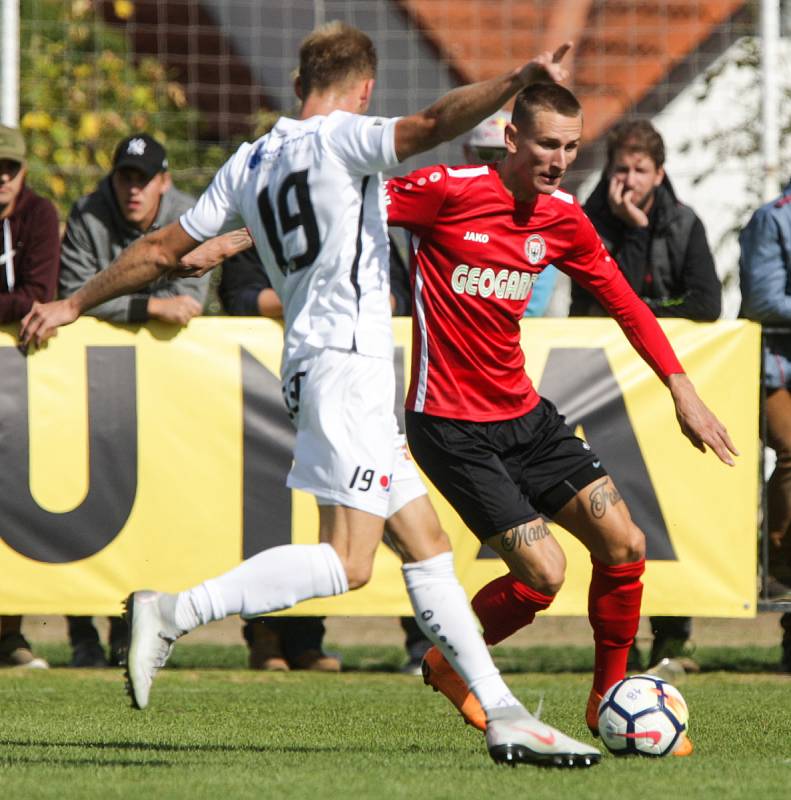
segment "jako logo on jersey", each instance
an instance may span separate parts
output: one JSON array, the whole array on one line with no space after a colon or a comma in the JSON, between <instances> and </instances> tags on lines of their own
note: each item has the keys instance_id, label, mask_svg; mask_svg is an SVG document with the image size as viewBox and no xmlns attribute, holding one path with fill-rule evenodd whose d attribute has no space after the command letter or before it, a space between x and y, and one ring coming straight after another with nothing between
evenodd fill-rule
<instances>
[{"instance_id":1,"label":"jako logo on jersey","mask_svg":"<svg viewBox=\"0 0 791 800\"><path fill-rule=\"evenodd\" d=\"M528 262L533 265L537 264L543 259L546 254L546 245L544 240L539 234L533 234L527 238L524 249Z\"/></svg>"},{"instance_id":2,"label":"jako logo on jersey","mask_svg":"<svg viewBox=\"0 0 791 800\"><path fill-rule=\"evenodd\" d=\"M451 278L452 290L458 294L476 295L486 298L493 294L500 299L524 300L529 294L537 275L515 270L502 269L497 271L491 268L470 267L462 263L454 269Z\"/></svg>"},{"instance_id":3,"label":"jako logo on jersey","mask_svg":"<svg viewBox=\"0 0 791 800\"><path fill-rule=\"evenodd\" d=\"M467 231L464 236L464 240L485 243L489 243L489 235L485 233L480 233L472 231Z\"/></svg>"}]
</instances>

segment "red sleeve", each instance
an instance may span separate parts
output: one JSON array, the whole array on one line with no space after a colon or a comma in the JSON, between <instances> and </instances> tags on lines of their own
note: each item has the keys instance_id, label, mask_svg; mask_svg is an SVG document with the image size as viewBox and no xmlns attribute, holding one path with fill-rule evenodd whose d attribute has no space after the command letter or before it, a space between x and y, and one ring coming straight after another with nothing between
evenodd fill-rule
<instances>
[{"instance_id":1,"label":"red sleeve","mask_svg":"<svg viewBox=\"0 0 791 800\"><path fill-rule=\"evenodd\" d=\"M653 313L631 288L614 260L609 254L590 221L580 209L577 234L567 256L555 265L593 295L607 312L616 320L635 349L664 383L670 375L685 372Z\"/></svg>"},{"instance_id":2,"label":"red sleeve","mask_svg":"<svg viewBox=\"0 0 791 800\"><path fill-rule=\"evenodd\" d=\"M444 166L434 166L416 170L408 175L389 179L386 184L386 203L389 225L404 228L418 235L426 235L431 229L436 219L437 214L445 199L447 188L447 173Z\"/></svg>"}]
</instances>

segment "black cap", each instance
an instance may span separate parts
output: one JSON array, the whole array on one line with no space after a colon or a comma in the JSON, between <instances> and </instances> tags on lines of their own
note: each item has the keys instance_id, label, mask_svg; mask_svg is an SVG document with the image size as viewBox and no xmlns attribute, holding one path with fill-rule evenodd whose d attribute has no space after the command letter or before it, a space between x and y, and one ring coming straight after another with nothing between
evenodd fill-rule
<instances>
[{"instance_id":1,"label":"black cap","mask_svg":"<svg viewBox=\"0 0 791 800\"><path fill-rule=\"evenodd\" d=\"M168 170L168 163L164 147L148 134L142 133L130 136L123 140L116 149L113 161L113 171L122 168L135 168L151 179L155 174Z\"/></svg>"}]
</instances>

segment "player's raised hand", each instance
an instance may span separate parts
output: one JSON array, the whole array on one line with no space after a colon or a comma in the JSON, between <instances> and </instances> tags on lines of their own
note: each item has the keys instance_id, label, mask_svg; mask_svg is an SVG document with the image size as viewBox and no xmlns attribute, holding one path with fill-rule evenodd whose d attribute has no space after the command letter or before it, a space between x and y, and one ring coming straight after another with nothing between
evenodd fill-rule
<instances>
[{"instance_id":1,"label":"player's raised hand","mask_svg":"<svg viewBox=\"0 0 791 800\"><path fill-rule=\"evenodd\" d=\"M38 302L34 303L30 311L22 320L19 335L20 348L27 351L30 346L39 347L48 339L57 334L58 327L69 324L75 321L79 315L79 311L69 298L44 304Z\"/></svg>"},{"instance_id":2,"label":"player's raised hand","mask_svg":"<svg viewBox=\"0 0 791 800\"><path fill-rule=\"evenodd\" d=\"M247 228L242 228L208 240L181 257L178 268L171 271L171 274L183 277L201 277L224 261L224 260L248 249L254 244Z\"/></svg>"},{"instance_id":3,"label":"player's raised hand","mask_svg":"<svg viewBox=\"0 0 791 800\"><path fill-rule=\"evenodd\" d=\"M568 71L562 64L563 59L574 45L570 40L560 45L554 52L546 51L535 57L522 68L521 75L524 85L533 83L546 82L564 83L569 77Z\"/></svg>"},{"instance_id":4,"label":"player's raised hand","mask_svg":"<svg viewBox=\"0 0 791 800\"><path fill-rule=\"evenodd\" d=\"M706 446L710 447L724 463L734 467L733 455L739 455L725 427L700 399L688 377L683 374L675 374L670 376L668 384L674 401L677 419L684 434L700 452L706 452Z\"/></svg>"}]
</instances>

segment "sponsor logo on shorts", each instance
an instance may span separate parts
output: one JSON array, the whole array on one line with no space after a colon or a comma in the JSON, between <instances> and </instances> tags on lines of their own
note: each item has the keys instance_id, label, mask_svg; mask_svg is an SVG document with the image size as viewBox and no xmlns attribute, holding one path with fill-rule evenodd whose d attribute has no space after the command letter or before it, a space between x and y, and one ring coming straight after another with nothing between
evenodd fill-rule
<instances>
[{"instance_id":1,"label":"sponsor logo on shorts","mask_svg":"<svg viewBox=\"0 0 791 800\"><path fill-rule=\"evenodd\" d=\"M524 248L526 257L529 263L533 265L537 265L542 261L546 254L546 244L542 236L538 234L533 234L527 238Z\"/></svg>"},{"instance_id":2,"label":"sponsor logo on shorts","mask_svg":"<svg viewBox=\"0 0 791 800\"><path fill-rule=\"evenodd\" d=\"M464 264L460 264L454 269L450 279L454 293L487 298L493 295L499 299L522 300L527 298L538 275L517 270L474 267Z\"/></svg>"},{"instance_id":3,"label":"sponsor logo on shorts","mask_svg":"<svg viewBox=\"0 0 791 800\"><path fill-rule=\"evenodd\" d=\"M388 475L380 474L377 480L377 472L372 468L366 468L358 464L355 468L348 486L349 489L355 489L361 492L368 492L373 487L377 487L382 491L386 493L390 491L392 480L392 475Z\"/></svg>"}]
</instances>

